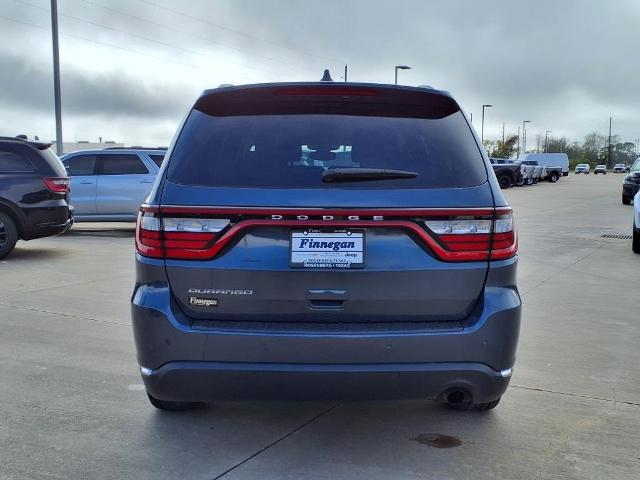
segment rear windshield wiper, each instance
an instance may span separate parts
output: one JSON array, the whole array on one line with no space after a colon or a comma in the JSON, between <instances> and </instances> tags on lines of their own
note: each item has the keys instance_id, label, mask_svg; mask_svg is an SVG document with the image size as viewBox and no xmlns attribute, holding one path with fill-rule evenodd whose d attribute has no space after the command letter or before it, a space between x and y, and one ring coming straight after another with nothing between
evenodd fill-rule
<instances>
[{"instance_id":1,"label":"rear windshield wiper","mask_svg":"<svg viewBox=\"0 0 640 480\"><path fill-rule=\"evenodd\" d=\"M410 171L387 169L363 168L333 168L326 171L322 175L322 181L327 183L334 182L363 181L394 179L416 178L419 173Z\"/></svg>"}]
</instances>

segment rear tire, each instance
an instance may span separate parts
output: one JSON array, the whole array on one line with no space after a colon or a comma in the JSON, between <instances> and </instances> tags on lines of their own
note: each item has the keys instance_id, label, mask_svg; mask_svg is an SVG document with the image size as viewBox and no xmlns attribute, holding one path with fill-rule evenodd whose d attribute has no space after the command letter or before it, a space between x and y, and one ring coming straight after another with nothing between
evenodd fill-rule
<instances>
[{"instance_id":1,"label":"rear tire","mask_svg":"<svg viewBox=\"0 0 640 480\"><path fill-rule=\"evenodd\" d=\"M501 397L497 399L492 401L473 405L473 410L480 411L486 411L494 409L500 402L501 398Z\"/></svg>"},{"instance_id":2,"label":"rear tire","mask_svg":"<svg viewBox=\"0 0 640 480\"><path fill-rule=\"evenodd\" d=\"M165 411L186 411L194 408L198 406L199 404L195 402L185 402L167 401L158 399L147 393L148 398L151 404L156 408Z\"/></svg>"},{"instance_id":3,"label":"rear tire","mask_svg":"<svg viewBox=\"0 0 640 480\"><path fill-rule=\"evenodd\" d=\"M632 237L632 251L637 254L640 254L640 228L636 227L636 226L634 221L634 225Z\"/></svg>"},{"instance_id":4,"label":"rear tire","mask_svg":"<svg viewBox=\"0 0 640 480\"><path fill-rule=\"evenodd\" d=\"M558 182L559 176L556 172L552 172L549 177L549 181L552 183Z\"/></svg>"},{"instance_id":5,"label":"rear tire","mask_svg":"<svg viewBox=\"0 0 640 480\"><path fill-rule=\"evenodd\" d=\"M630 205L631 201L631 199L630 198L623 195L622 198L622 204L625 205Z\"/></svg>"},{"instance_id":6,"label":"rear tire","mask_svg":"<svg viewBox=\"0 0 640 480\"><path fill-rule=\"evenodd\" d=\"M468 401L463 402L455 405L447 404L449 408L459 411L486 411L494 409L499 403L501 399L501 396L497 399L489 402L475 404Z\"/></svg>"},{"instance_id":7,"label":"rear tire","mask_svg":"<svg viewBox=\"0 0 640 480\"><path fill-rule=\"evenodd\" d=\"M499 184L501 189L507 189L511 187L513 182L512 181L511 177L509 175L503 174L498 179Z\"/></svg>"},{"instance_id":8,"label":"rear tire","mask_svg":"<svg viewBox=\"0 0 640 480\"><path fill-rule=\"evenodd\" d=\"M12 218L5 214L0 212L0 259L4 258L12 252L18 240L18 233L17 228Z\"/></svg>"}]
</instances>

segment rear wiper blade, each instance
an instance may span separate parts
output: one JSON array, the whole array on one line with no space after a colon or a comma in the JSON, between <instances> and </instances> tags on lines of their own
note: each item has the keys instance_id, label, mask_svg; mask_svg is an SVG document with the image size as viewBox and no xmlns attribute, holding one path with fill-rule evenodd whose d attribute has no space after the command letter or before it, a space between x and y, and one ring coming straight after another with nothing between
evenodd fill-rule
<instances>
[{"instance_id":1,"label":"rear wiper blade","mask_svg":"<svg viewBox=\"0 0 640 480\"><path fill-rule=\"evenodd\" d=\"M410 171L387 169L363 168L335 168L325 171L322 175L322 181L327 183L334 182L363 181L394 179L416 178L419 173Z\"/></svg>"}]
</instances>

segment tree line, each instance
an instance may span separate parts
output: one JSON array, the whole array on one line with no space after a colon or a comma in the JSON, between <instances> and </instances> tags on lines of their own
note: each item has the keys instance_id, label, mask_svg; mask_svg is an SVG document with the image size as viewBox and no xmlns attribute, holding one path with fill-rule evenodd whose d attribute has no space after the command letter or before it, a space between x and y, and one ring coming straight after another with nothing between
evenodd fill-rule
<instances>
[{"instance_id":1,"label":"tree line","mask_svg":"<svg viewBox=\"0 0 640 480\"><path fill-rule=\"evenodd\" d=\"M585 136L582 142L570 141L565 137L548 137L546 148L546 153L566 153L569 159L571 169L578 163L586 163L594 167L598 164L605 164L611 167L617 163L632 164L638 156L635 143L622 141L617 135L611 137L611 158L609 158L609 149L608 136L594 132ZM488 140L483 141L485 148L490 157L512 159L517 158L520 147L518 135L513 135L501 140L494 141ZM543 153L545 149L538 138L535 148L527 148L527 153Z\"/></svg>"}]
</instances>

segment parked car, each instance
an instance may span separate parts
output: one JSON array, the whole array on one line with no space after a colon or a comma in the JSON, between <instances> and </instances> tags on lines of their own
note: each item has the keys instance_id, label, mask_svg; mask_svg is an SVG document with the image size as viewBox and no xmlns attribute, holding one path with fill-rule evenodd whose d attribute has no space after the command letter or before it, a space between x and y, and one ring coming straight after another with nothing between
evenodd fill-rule
<instances>
[{"instance_id":1,"label":"parked car","mask_svg":"<svg viewBox=\"0 0 640 480\"><path fill-rule=\"evenodd\" d=\"M640 158L638 158L631 167L628 175L625 177L622 188L622 203L625 205L629 205L634 198L636 194L640 189Z\"/></svg>"},{"instance_id":2,"label":"parked car","mask_svg":"<svg viewBox=\"0 0 640 480\"><path fill-rule=\"evenodd\" d=\"M567 176L569 172L569 160L566 153L528 153L520 156L519 161L536 161L538 165L549 167L560 167L562 176Z\"/></svg>"},{"instance_id":3,"label":"parked car","mask_svg":"<svg viewBox=\"0 0 640 480\"><path fill-rule=\"evenodd\" d=\"M132 321L141 374L152 405L170 411L217 399L288 398L432 398L462 409L495 407L506 388L514 365L521 305L516 285L517 244L511 208L505 199L474 134L458 104L448 93L429 88L371 84L317 82L229 86L205 91L197 101L176 136L150 197L140 210L136 239L136 283L132 298Z\"/></svg>"},{"instance_id":4,"label":"parked car","mask_svg":"<svg viewBox=\"0 0 640 480\"><path fill-rule=\"evenodd\" d=\"M537 167L541 167L540 179L548 181L554 183L558 181L562 175L562 167L558 166L548 166L540 165L537 160L522 160L521 163L525 165L532 165Z\"/></svg>"},{"instance_id":5,"label":"parked car","mask_svg":"<svg viewBox=\"0 0 640 480\"><path fill-rule=\"evenodd\" d=\"M119 148L110 147L102 150L89 150L72 152L61 157L71 179L71 199L75 209L74 215L75 221L135 221L140 206L144 201L150 191L166 152L162 150Z\"/></svg>"},{"instance_id":6,"label":"parked car","mask_svg":"<svg viewBox=\"0 0 640 480\"><path fill-rule=\"evenodd\" d=\"M523 176L521 170L521 165L507 162L503 159L489 158L501 189L507 189L514 185L523 185Z\"/></svg>"},{"instance_id":7,"label":"parked car","mask_svg":"<svg viewBox=\"0 0 640 480\"><path fill-rule=\"evenodd\" d=\"M598 174L602 174L606 175L607 173L607 169L606 165L602 165L602 164L596 166L594 170L594 175Z\"/></svg>"},{"instance_id":8,"label":"parked car","mask_svg":"<svg viewBox=\"0 0 640 480\"><path fill-rule=\"evenodd\" d=\"M616 173L625 173L627 170L627 166L624 164L615 164L613 168L613 172Z\"/></svg>"},{"instance_id":9,"label":"parked car","mask_svg":"<svg viewBox=\"0 0 640 480\"><path fill-rule=\"evenodd\" d=\"M640 254L640 191L637 192L634 198L634 220L632 236L632 249L635 254Z\"/></svg>"},{"instance_id":10,"label":"parked car","mask_svg":"<svg viewBox=\"0 0 640 480\"><path fill-rule=\"evenodd\" d=\"M31 141L19 138L0 137L0 259L5 257L13 251L18 240L30 240L64 233L73 223L72 211L68 201L69 179L60 160L50 149L51 144Z\"/></svg>"},{"instance_id":11,"label":"parked car","mask_svg":"<svg viewBox=\"0 0 640 480\"><path fill-rule=\"evenodd\" d=\"M590 172L590 166L591 165L582 163L583 164L577 164L574 170L574 174L589 174Z\"/></svg>"}]
</instances>

